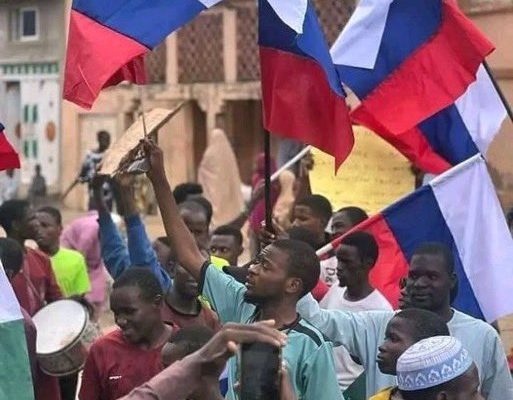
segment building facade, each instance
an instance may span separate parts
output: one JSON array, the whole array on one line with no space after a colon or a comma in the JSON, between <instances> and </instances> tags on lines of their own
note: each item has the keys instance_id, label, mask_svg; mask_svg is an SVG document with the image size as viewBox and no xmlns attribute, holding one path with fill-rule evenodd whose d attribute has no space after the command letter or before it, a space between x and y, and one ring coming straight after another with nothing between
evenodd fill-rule
<instances>
[{"instance_id":1,"label":"building facade","mask_svg":"<svg viewBox=\"0 0 513 400\"><path fill-rule=\"evenodd\" d=\"M26 187L30 182L36 164L40 164L44 175L51 190L57 191L60 187L61 111L61 94L60 75L64 44L64 3L59 0L32 0L12 1L2 0L0 4L0 102L3 106L0 112L0 119L4 124L10 140L19 152L22 158L21 183Z\"/></svg>"}]
</instances>

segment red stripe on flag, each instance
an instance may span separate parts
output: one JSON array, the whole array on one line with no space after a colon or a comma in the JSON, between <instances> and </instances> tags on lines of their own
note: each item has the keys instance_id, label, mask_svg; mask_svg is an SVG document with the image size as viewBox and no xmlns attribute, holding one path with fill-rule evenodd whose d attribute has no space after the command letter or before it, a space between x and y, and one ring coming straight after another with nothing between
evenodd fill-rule
<instances>
[{"instance_id":1,"label":"red stripe on flag","mask_svg":"<svg viewBox=\"0 0 513 400\"><path fill-rule=\"evenodd\" d=\"M477 69L487 55L494 50L493 46L451 0L444 0L442 7L442 23L436 35L422 46L361 102L358 112L361 121L370 114L390 131L396 133L405 132L432 115L451 104L464 93L469 84L475 81Z\"/></svg>"},{"instance_id":2,"label":"red stripe on flag","mask_svg":"<svg viewBox=\"0 0 513 400\"><path fill-rule=\"evenodd\" d=\"M64 98L87 109L91 108L94 102L103 88L117 84L123 81L138 83L145 83L146 77L144 66L144 55L149 49L132 39L116 32L102 25L90 18L76 11L71 10L64 84Z\"/></svg>"},{"instance_id":3,"label":"red stripe on flag","mask_svg":"<svg viewBox=\"0 0 513 400\"><path fill-rule=\"evenodd\" d=\"M344 98L332 91L322 68L313 60L283 51L269 48L261 47L260 52L264 117L264 125L266 129L275 134L294 139L314 146L335 157L337 168L347 158L354 144L354 139L348 113L348 108Z\"/></svg>"},{"instance_id":4,"label":"red stripe on flag","mask_svg":"<svg viewBox=\"0 0 513 400\"><path fill-rule=\"evenodd\" d=\"M351 113L351 118L354 123L365 126L380 136L393 146L419 168L423 171L437 175L442 173L451 168L451 165L433 149L426 138L418 128L416 127L400 134L394 134L389 131L382 125L374 119L372 115L367 114L361 109L357 109Z\"/></svg>"},{"instance_id":5,"label":"red stripe on flag","mask_svg":"<svg viewBox=\"0 0 513 400\"><path fill-rule=\"evenodd\" d=\"M0 169L1 171L9 169L20 169L20 160L18 154L9 142L4 132L0 130Z\"/></svg>"}]
</instances>

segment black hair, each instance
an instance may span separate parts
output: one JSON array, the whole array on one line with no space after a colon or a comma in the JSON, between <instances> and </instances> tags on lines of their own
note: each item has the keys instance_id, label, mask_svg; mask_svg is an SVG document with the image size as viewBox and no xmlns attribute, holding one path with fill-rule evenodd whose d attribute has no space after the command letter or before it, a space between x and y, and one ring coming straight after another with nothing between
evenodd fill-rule
<instances>
[{"instance_id":1,"label":"black hair","mask_svg":"<svg viewBox=\"0 0 513 400\"><path fill-rule=\"evenodd\" d=\"M513 224L513 208L511 208L507 214L507 216L506 217L508 226L512 226Z\"/></svg>"},{"instance_id":2,"label":"black hair","mask_svg":"<svg viewBox=\"0 0 513 400\"><path fill-rule=\"evenodd\" d=\"M201 185L196 183L188 182L181 184L177 185L173 191L173 195L177 204L180 204L186 201L189 195L199 195L203 194L203 189Z\"/></svg>"},{"instance_id":3,"label":"black hair","mask_svg":"<svg viewBox=\"0 0 513 400\"><path fill-rule=\"evenodd\" d=\"M190 200L194 202L195 202L202 206L206 212L207 220L209 227L213 216L213 207L210 201L201 195L200 197L195 197Z\"/></svg>"},{"instance_id":4,"label":"black hair","mask_svg":"<svg viewBox=\"0 0 513 400\"><path fill-rule=\"evenodd\" d=\"M147 301L153 301L158 295L162 296L163 292L162 288L158 280L154 274L146 268L133 268L131 267L121 274L115 281L112 288L115 289L126 287L136 287L140 289L142 298Z\"/></svg>"},{"instance_id":5,"label":"black hair","mask_svg":"<svg viewBox=\"0 0 513 400\"><path fill-rule=\"evenodd\" d=\"M238 246L242 246L243 242L243 237L241 231L237 228L231 225L223 225L218 227L217 227L212 234L213 235L227 236L231 236L235 238L236 243Z\"/></svg>"},{"instance_id":6,"label":"black hair","mask_svg":"<svg viewBox=\"0 0 513 400\"><path fill-rule=\"evenodd\" d=\"M41 208L36 212L49 214L55 221L58 225L62 225L62 216L59 210L53 207L47 206Z\"/></svg>"},{"instance_id":7,"label":"black hair","mask_svg":"<svg viewBox=\"0 0 513 400\"><path fill-rule=\"evenodd\" d=\"M357 232L353 232L344 237L340 244L356 247L357 248L359 255L362 260L369 259L373 266L376 262L379 255L379 248L375 239L374 236L366 232L360 231Z\"/></svg>"},{"instance_id":8,"label":"black hair","mask_svg":"<svg viewBox=\"0 0 513 400\"><path fill-rule=\"evenodd\" d=\"M166 236L163 236L159 237L155 240L161 243L166 246L171 248L172 247L172 243L168 237Z\"/></svg>"},{"instance_id":9,"label":"black hair","mask_svg":"<svg viewBox=\"0 0 513 400\"><path fill-rule=\"evenodd\" d=\"M110 133L105 130L101 130L97 132L97 140L99 140L101 136L107 136L110 140L111 136Z\"/></svg>"},{"instance_id":10,"label":"black hair","mask_svg":"<svg viewBox=\"0 0 513 400\"><path fill-rule=\"evenodd\" d=\"M286 232L290 239L300 241L305 243L309 245L313 250L317 250L318 246L318 239L316 235L312 232L306 228L302 227L291 227Z\"/></svg>"},{"instance_id":11,"label":"black hair","mask_svg":"<svg viewBox=\"0 0 513 400\"><path fill-rule=\"evenodd\" d=\"M323 219L327 225L332 216L333 210L331 204L327 198L321 195L315 194L305 196L305 197L296 202L296 205L301 205L310 208L313 214Z\"/></svg>"},{"instance_id":12,"label":"black hair","mask_svg":"<svg viewBox=\"0 0 513 400\"><path fill-rule=\"evenodd\" d=\"M444 260L445 266L448 273L451 276L454 272L454 258L452 253L448 246L442 243L436 242L427 242L418 246L415 250L412 257L416 255L437 255L441 256Z\"/></svg>"},{"instance_id":13,"label":"black hair","mask_svg":"<svg viewBox=\"0 0 513 400\"><path fill-rule=\"evenodd\" d=\"M192 212L193 213L199 213L204 215L208 225L208 213L204 206L198 202L191 199L192 200L187 200L179 204L178 208L180 209L178 210L187 210Z\"/></svg>"},{"instance_id":14,"label":"black hair","mask_svg":"<svg viewBox=\"0 0 513 400\"><path fill-rule=\"evenodd\" d=\"M25 200L9 200L0 205L0 225L8 235L12 230L12 226L14 221L21 221L25 218L27 210L30 206L29 202Z\"/></svg>"},{"instance_id":15,"label":"black hair","mask_svg":"<svg viewBox=\"0 0 513 400\"><path fill-rule=\"evenodd\" d=\"M352 225L355 226L368 219L368 214L362 209L358 207L352 206L348 206L350 207L344 207L338 210L336 213L345 213L348 217L351 222Z\"/></svg>"},{"instance_id":16,"label":"black hair","mask_svg":"<svg viewBox=\"0 0 513 400\"><path fill-rule=\"evenodd\" d=\"M289 276L300 278L303 284L303 291L299 297L302 297L314 289L318 282L320 274L320 262L313 248L304 242L291 239L283 239L272 242L272 246L286 253L289 256L288 265Z\"/></svg>"},{"instance_id":17,"label":"black hair","mask_svg":"<svg viewBox=\"0 0 513 400\"><path fill-rule=\"evenodd\" d=\"M5 270L11 272L13 276L17 274L21 269L23 265L24 257L23 249L21 245L16 241L12 239L8 238L0 238L0 259Z\"/></svg>"},{"instance_id":18,"label":"black hair","mask_svg":"<svg viewBox=\"0 0 513 400\"><path fill-rule=\"evenodd\" d=\"M412 329L413 338L415 342L435 336L451 336L447 325L440 316L430 311L416 308L408 308L410 309L403 310L395 314L394 318L400 318L405 320L408 322L408 326Z\"/></svg>"},{"instance_id":19,"label":"black hair","mask_svg":"<svg viewBox=\"0 0 513 400\"><path fill-rule=\"evenodd\" d=\"M215 334L214 330L207 326L199 325L193 325L191 326L182 328L170 337L169 342L179 346L183 347L185 352L185 356L194 353L200 349L210 341Z\"/></svg>"}]
</instances>

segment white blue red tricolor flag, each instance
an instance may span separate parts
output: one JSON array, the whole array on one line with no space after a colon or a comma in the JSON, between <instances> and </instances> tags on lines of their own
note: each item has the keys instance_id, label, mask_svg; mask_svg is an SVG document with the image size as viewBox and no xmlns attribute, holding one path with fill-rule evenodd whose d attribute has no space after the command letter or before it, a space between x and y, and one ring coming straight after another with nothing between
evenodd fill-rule
<instances>
[{"instance_id":1,"label":"white blue red tricolor flag","mask_svg":"<svg viewBox=\"0 0 513 400\"><path fill-rule=\"evenodd\" d=\"M334 156L337 168L345 159L351 151L354 141L343 88L341 82L330 55L328 47L314 8L308 0L259 0L259 36L262 88L265 128L272 133L301 141L314 146Z\"/></svg>"},{"instance_id":2,"label":"white blue red tricolor flag","mask_svg":"<svg viewBox=\"0 0 513 400\"><path fill-rule=\"evenodd\" d=\"M20 169L20 160L18 154L13 147L9 142L4 131L4 127L0 122L0 170L15 169Z\"/></svg>"},{"instance_id":3,"label":"white blue red tricolor flag","mask_svg":"<svg viewBox=\"0 0 513 400\"><path fill-rule=\"evenodd\" d=\"M455 308L465 313L491 322L513 312L513 304L510 300L513 287L513 242L485 162L481 155L476 155L436 178L431 182L353 229L370 232L378 242L380 254L377 263L371 272L371 281L387 298L397 308L400 292L399 281L407 274L408 263L417 247L425 242L436 242L446 244L454 256L455 269L459 282L458 294L453 304ZM341 239L336 239L332 244L321 250L319 254L337 247Z\"/></svg>"},{"instance_id":4,"label":"white blue red tricolor flag","mask_svg":"<svg viewBox=\"0 0 513 400\"><path fill-rule=\"evenodd\" d=\"M352 89L361 101L360 106L351 113L352 121L366 126L378 133L397 148L423 170L434 173L440 173L479 152L484 152L497 131L506 113L481 64L486 56L493 51L494 47L461 12L453 0L361 0L352 17L331 50L332 57L343 82Z\"/></svg>"},{"instance_id":5,"label":"white blue red tricolor flag","mask_svg":"<svg viewBox=\"0 0 513 400\"><path fill-rule=\"evenodd\" d=\"M74 0L71 10L64 87L64 98L85 108L90 108L103 88L117 84L125 80L136 83L144 83L146 79L144 67L144 55L165 40L167 36L191 20L204 10L220 2L222 0L136 0Z\"/></svg>"}]
</instances>

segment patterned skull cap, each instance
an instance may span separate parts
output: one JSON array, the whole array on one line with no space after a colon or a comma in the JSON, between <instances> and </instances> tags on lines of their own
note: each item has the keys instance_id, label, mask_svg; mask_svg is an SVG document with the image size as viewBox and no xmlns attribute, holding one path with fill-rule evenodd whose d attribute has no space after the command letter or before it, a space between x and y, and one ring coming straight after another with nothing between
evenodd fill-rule
<instances>
[{"instance_id":1,"label":"patterned skull cap","mask_svg":"<svg viewBox=\"0 0 513 400\"><path fill-rule=\"evenodd\" d=\"M470 355L458 339L448 336L435 336L418 342L412 346L401 355L397 363L397 376L399 389L405 391L415 391L434 387L452 380L464 374L471 366L473 361Z\"/></svg>"}]
</instances>

